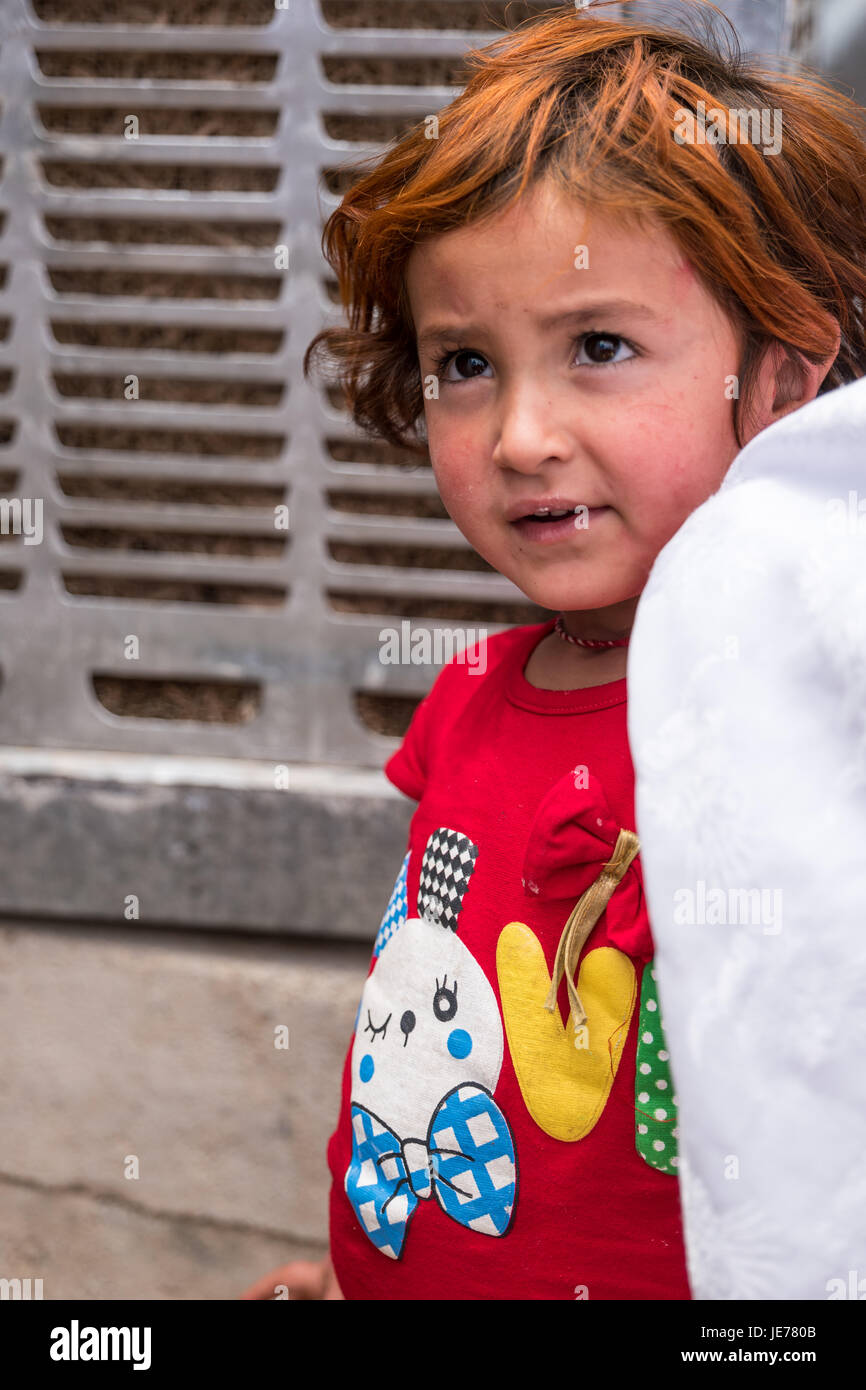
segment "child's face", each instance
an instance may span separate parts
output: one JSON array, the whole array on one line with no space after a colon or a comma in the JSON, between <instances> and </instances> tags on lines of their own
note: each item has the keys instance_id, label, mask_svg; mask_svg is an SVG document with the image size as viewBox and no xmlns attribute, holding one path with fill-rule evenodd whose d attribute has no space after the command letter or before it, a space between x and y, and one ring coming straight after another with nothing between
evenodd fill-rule
<instances>
[{"instance_id":1,"label":"child's face","mask_svg":"<svg viewBox=\"0 0 866 1390\"><path fill-rule=\"evenodd\" d=\"M494 221L441 234L412 250L407 269L407 288L416 329L422 383L437 371L437 359L461 349L442 370L437 399L425 401L427 436L436 483L449 514L475 549L537 604L564 612L602 608L640 595L657 554L693 510L717 489L739 449L734 432L731 380L737 373L742 345L730 320L700 283L674 241L663 229L638 230L617 214L589 213L545 180ZM553 495L592 509L553 543L531 539L508 518L512 508ZM613 300L636 306L583 312L584 308ZM588 247L588 267L574 266L580 245ZM544 327L543 320L568 312L574 317ZM443 324L450 327L434 341L428 335Z\"/></svg>"}]
</instances>

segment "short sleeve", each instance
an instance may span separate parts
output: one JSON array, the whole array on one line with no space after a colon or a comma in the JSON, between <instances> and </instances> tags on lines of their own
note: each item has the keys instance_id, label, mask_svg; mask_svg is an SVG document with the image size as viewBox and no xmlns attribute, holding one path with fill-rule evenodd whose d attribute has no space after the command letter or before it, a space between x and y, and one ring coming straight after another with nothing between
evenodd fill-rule
<instances>
[{"instance_id":1,"label":"short sleeve","mask_svg":"<svg viewBox=\"0 0 866 1390\"><path fill-rule=\"evenodd\" d=\"M416 801L420 801L426 784L428 768L428 748L427 739L430 714L431 696L427 695L416 707L401 745L385 764L383 771L388 780L402 792Z\"/></svg>"},{"instance_id":2,"label":"short sleeve","mask_svg":"<svg viewBox=\"0 0 866 1390\"><path fill-rule=\"evenodd\" d=\"M475 693L478 681L466 680L467 664L455 657L440 668L427 696L417 705L401 745L383 766L384 774L399 790L416 801L421 801L435 756L435 749L458 718L468 699Z\"/></svg>"}]
</instances>

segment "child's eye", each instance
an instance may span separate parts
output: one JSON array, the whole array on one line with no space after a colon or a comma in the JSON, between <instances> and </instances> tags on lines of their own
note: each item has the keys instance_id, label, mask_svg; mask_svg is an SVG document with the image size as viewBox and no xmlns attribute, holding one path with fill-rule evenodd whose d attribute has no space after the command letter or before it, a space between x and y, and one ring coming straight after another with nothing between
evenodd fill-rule
<instances>
[{"instance_id":1,"label":"child's eye","mask_svg":"<svg viewBox=\"0 0 866 1390\"><path fill-rule=\"evenodd\" d=\"M639 355L634 345L619 335L597 331L581 334L572 344L573 349L581 347L589 353L590 361L577 363L581 366L600 367L621 365ZM473 349L459 348L447 353L435 362L436 375L449 385L483 375L484 365L487 361L483 354ZM443 375L452 361L459 372L466 370L467 375L447 378ZM618 357L622 347L627 347L630 357ZM457 366L459 359L465 359L462 367ZM467 363L476 364L468 368Z\"/></svg>"},{"instance_id":2,"label":"child's eye","mask_svg":"<svg viewBox=\"0 0 866 1390\"><path fill-rule=\"evenodd\" d=\"M575 347L581 342L592 358L597 351L601 360L593 360L588 364L580 364L593 366L620 365L631 358L623 358L615 360L619 349L623 346L627 347L632 357L637 355L629 341L618 335L598 332L581 335L575 342Z\"/></svg>"},{"instance_id":3,"label":"child's eye","mask_svg":"<svg viewBox=\"0 0 866 1390\"><path fill-rule=\"evenodd\" d=\"M468 359L483 363L487 360L481 354L472 349L457 349L446 354L435 363L437 376L441 378L450 363L460 358ZM481 375L481 371L471 370L467 378L457 378L458 381Z\"/></svg>"},{"instance_id":4,"label":"child's eye","mask_svg":"<svg viewBox=\"0 0 866 1390\"><path fill-rule=\"evenodd\" d=\"M447 973L443 978L442 985L436 978L436 990L433 1001L433 1011L436 1018L440 1021L451 1021L457 1013L457 984L456 980L450 990L447 986Z\"/></svg>"}]
</instances>

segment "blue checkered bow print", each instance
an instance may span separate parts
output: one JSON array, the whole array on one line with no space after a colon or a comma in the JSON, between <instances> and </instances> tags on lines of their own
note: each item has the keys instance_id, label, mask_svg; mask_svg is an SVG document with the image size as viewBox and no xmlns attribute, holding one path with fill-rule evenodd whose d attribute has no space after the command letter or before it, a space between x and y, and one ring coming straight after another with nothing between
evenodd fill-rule
<instances>
[{"instance_id":1,"label":"blue checkered bow print","mask_svg":"<svg viewBox=\"0 0 866 1390\"><path fill-rule=\"evenodd\" d=\"M401 1139L369 1110L354 1104L351 1109L353 1135L352 1156L344 1187L361 1226L373 1245L394 1260L401 1256L410 1221L419 1201L435 1195L440 1208L460 1225L494 1236L504 1236L510 1225L517 1192L517 1166L512 1136L503 1113L485 1087L463 1083L448 1093L436 1107L425 1140Z\"/></svg>"}]
</instances>

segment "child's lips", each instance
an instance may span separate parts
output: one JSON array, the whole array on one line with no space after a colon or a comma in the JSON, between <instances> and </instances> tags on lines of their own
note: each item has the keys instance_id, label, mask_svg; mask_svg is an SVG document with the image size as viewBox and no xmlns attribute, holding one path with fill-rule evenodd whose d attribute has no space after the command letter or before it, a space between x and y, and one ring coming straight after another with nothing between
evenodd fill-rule
<instances>
[{"instance_id":1,"label":"child's lips","mask_svg":"<svg viewBox=\"0 0 866 1390\"><path fill-rule=\"evenodd\" d=\"M525 539L549 544L568 540L577 535L584 535L591 532L594 526L611 508L605 507L591 508L577 515L567 515L559 520L539 521L528 516L509 523Z\"/></svg>"}]
</instances>

